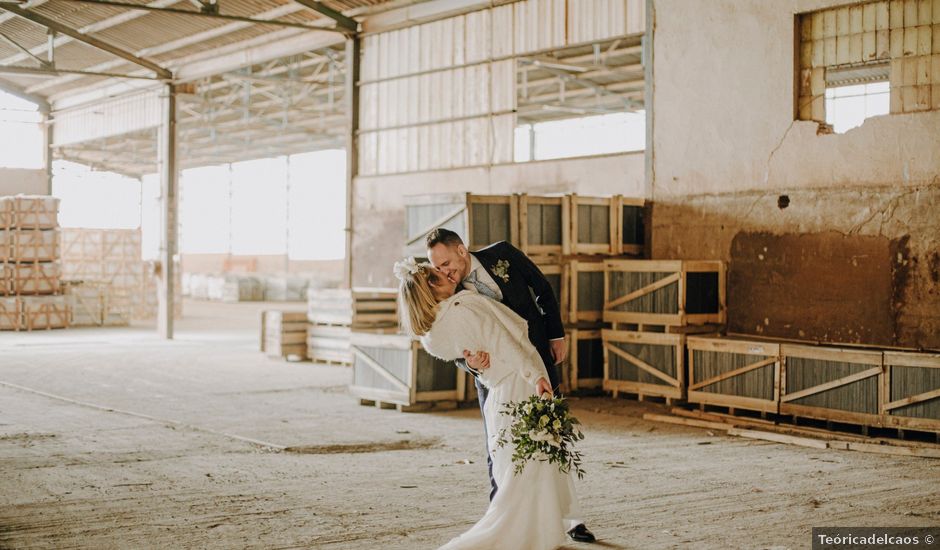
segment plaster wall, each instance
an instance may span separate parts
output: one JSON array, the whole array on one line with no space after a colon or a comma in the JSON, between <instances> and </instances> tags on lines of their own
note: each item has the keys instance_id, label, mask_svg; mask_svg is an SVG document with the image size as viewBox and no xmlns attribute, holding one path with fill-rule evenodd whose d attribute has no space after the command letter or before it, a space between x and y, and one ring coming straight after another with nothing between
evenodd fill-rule
<instances>
[{"instance_id":1,"label":"plaster wall","mask_svg":"<svg viewBox=\"0 0 940 550\"><path fill-rule=\"evenodd\" d=\"M573 192L586 195L604 195L619 194L635 197L647 196L644 186L644 153L631 153L449 170L357 178L354 185L353 252L353 284L357 286L394 286L391 270L394 261L401 258L405 237L405 221L404 200L405 196L433 193L469 192L483 194L529 193L541 194Z\"/></svg>"},{"instance_id":2,"label":"plaster wall","mask_svg":"<svg viewBox=\"0 0 940 550\"><path fill-rule=\"evenodd\" d=\"M48 178L46 170L8 168L0 168L0 196L9 195L24 194L43 195L47 193Z\"/></svg>"},{"instance_id":3,"label":"plaster wall","mask_svg":"<svg viewBox=\"0 0 940 550\"><path fill-rule=\"evenodd\" d=\"M844 134L818 135L815 122L794 121L794 18L797 13L844 4L837 0L806 0L771 2L756 0L717 0L710 2L655 0L653 107L652 255L659 258L719 258L729 261L729 328L742 332L825 341L940 348L940 111L879 116Z\"/></svg>"}]
</instances>

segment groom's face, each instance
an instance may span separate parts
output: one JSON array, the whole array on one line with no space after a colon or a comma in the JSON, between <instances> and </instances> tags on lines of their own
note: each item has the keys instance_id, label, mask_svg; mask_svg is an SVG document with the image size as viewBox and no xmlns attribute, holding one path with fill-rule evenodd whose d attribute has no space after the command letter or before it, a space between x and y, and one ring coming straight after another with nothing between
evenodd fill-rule
<instances>
[{"instance_id":1,"label":"groom's face","mask_svg":"<svg viewBox=\"0 0 940 550\"><path fill-rule=\"evenodd\" d=\"M470 263L468 251L464 245L459 245L449 246L442 243L439 243L428 250L428 258L430 262L436 270L444 275L454 284L458 284L468 275Z\"/></svg>"}]
</instances>

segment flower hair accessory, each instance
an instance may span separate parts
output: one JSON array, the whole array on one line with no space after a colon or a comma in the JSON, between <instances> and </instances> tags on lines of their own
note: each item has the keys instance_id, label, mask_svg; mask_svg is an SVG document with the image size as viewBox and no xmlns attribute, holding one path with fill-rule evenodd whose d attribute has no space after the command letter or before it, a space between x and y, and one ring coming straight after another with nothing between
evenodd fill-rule
<instances>
[{"instance_id":1,"label":"flower hair accessory","mask_svg":"<svg viewBox=\"0 0 940 550\"><path fill-rule=\"evenodd\" d=\"M404 281L408 276L412 276L421 270L414 257L410 257L401 261L395 262L393 269L394 274L400 281Z\"/></svg>"}]
</instances>

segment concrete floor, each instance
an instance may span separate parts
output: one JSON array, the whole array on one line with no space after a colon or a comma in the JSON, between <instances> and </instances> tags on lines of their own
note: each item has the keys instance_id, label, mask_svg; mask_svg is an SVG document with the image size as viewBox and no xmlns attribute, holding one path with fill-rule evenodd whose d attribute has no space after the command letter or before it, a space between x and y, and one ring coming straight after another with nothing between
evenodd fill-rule
<instances>
[{"instance_id":1,"label":"concrete floor","mask_svg":"<svg viewBox=\"0 0 940 550\"><path fill-rule=\"evenodd\" d=\"M346 391L349 369L267 359L256 350L259 304L188 304L176 341L159 341L149 327L86 329L32 333L0 333L0 548L434 548L471 525L486 508L487 487L480 416L473 408L444 413L405 414L361 406ZM714 435L702 430L650 423L638 417L652 406L602 398L573 399L574 410L586 425L585 453L587 476L578 488L588 524L601 539L598 548L809 548L811 526L926 526L940 523L940 461L806 448ZM278 452L257 443L302 447L302 452Z\"/></svg>"}]
</instances>

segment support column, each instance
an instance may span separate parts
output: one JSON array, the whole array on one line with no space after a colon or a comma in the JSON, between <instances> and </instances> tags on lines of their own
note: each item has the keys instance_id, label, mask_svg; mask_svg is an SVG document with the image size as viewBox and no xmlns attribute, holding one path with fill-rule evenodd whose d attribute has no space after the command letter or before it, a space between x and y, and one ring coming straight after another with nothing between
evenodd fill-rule
<instances>
[{"instance_id":1,"label":"support column","mask_svg":"<svg viewBox=\"0 0 940 550\"><path fill-rule=\"evenodd\" d=\"M645 198L655 201L654 192L655 177L654 122L654 57L655 5L654 0L645 0L645 31L642 40L642 61L644 72L644 104L646 129L645 150ZM648 257L651 250L651 231L646 231L647 241L645 248Z\"/></svg>"},{"instance_id":2,"label":"support column","mask_svg":"<svg viewBox=\"0 0 940 550\"><path fill-rule=\"evenodd\" d=\"M42 126L44 149L44 167L46 174L46 182L44 195L52 195L52 179L53 175L52 171L53 151L52 153L53 131L50 112L44 111L42 114Z\"/></svg>"},{"instance_id":3,"label":"support column","mask_svg":"<svg viewBox=\"0 0 940 550\"><path fill-rule=\"evenodd\" d=\"M172 340L174 328L174 304L176 268L174 262L178 246L178 186L176 104L176 87L172 84L167 84L164 89L163 102L163 120L159 132L159 170L162 200L161 205L162 230L159 259L161 268L158 278L158 302L157 329L160 337Z\"/></svg>"},{"instance_id":4,"label":"support column","mask_svg":"<svg viewBox=\"0 0 940 550\"><path fill-rule=\"evenodd\" d=\"M346 170L346 224L345 284L346 288L351 288L353 283L353 267L352 262L353 240L353 221L354 183L358 173L359 91L361 44L360 38L353 36L346 39L345 58L346 67L345 96L347 111Z\"/></svg>"}]
</instances>

